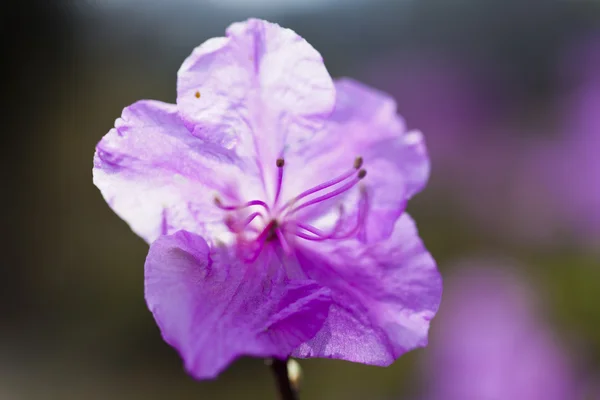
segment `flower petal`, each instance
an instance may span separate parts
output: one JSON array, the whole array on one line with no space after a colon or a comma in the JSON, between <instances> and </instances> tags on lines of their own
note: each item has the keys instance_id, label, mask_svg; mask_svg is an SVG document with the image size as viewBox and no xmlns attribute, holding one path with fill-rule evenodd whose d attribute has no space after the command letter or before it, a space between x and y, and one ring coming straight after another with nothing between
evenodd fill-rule
<instances>
[{"instance_id":1,"label":"flower petal","mask_svg":"<svg viewBox=\"0 0 600 400\"><path fill-rule=\"evenodd\" d=\"M190 128L200 137L215 137L241 155L253 156L265 167L264 174L274 174L276 157L281 156L284 146L288 143L310 137L332 111L335 101L335 93L333 82L324 65L321 55L309 44L293 31L262 20L251 19L245 22L232 24L227 30L227 36L210 39L195 49L182 65L178 73L178 92L177 103L182 116Z\"/></svg>"},{"instance_id":2,"label":"flower petal","mask_svg":"<svg viewBox=\"0 0 600 400\"><path fill-rule=\"evenodd\" d=\"M329 291L311 281L287 281L274 253L266 253L259 263L247 265L238 260L232 249L221 246L210 248L202 237L185 231L179 231L173 235L161 237L151 244L145 267L145 290L147 303L159 326L165 340L179 351L190 374L200 379L214 377L233 360L242 355L285 358L301 343L311 339L321 327L327 316L330 303Z\"/></svg>"},{"instance_id":3,"label":"flower petal","mask_svg":"<svg viewBox=\"0 0 600 400\"><path fill-rule=\"evenodd\" d=\"M223 213L214 206L214 192L218 191L224 197L236 199L241 186L246 187L258 183L258 171L235 154L218 144L205 142L191 135L180 119L175 105L154 101L142 100L124 109L121 118L116 120L115 127L98 143L94 160L94 182L115 212L128 223L137 234L149 242L161 235L185 229L199 233L226 231L221 221Z\"/></svg>"},{"instance_id":4,"label":"flower petal","mask_svg":"<svg viewBox=\"0 0 600 400\"><path fill-rule=\"evenodd\" d=\"M412 349L426 345L429 325L439 306L442 289L441 277L432 258L423 245L417 234L416 228L412 220L407 214L403 214L396 223L391 237L385 241L372 244L365 244L355 240L335 242L331 240L304 246L298 252L298 259L308 277L331 289L333 302L328 318L323 328L314 338L297 349L294 356L337 358L351 361L383 366L390 364L402 354Z\"/></svg>"},{"instance_id":5,"label":"flower petal","mask_svg":"<svg viewBox=\"0 0 600 400\"><path fill-rule=\"evenodd\" d=\"M325 130L321 132L310 141L290 150L286 158L286 173L294 177L285 188L284 197L292 197L298 193L343 173L351 168L356 157L362 156L367 174L360 184L363 189L350 191L345 195L323 203L321 207L312 207L312 217L320 216L327 210L336 210L332 203L341 201L345 209L355 211L365 193L368 205L368 215L363 240L374 241L384 239L390 235L396 220L404 211L407 200L422 189L428 180L430 165L423 137L419 131L405 132L404 120L397 114L395 101L387 95L353 80L345 78L336 82L337 100L336 107ZM335 217L326 219L335 222Z\"/></svg>"}]
</instances>

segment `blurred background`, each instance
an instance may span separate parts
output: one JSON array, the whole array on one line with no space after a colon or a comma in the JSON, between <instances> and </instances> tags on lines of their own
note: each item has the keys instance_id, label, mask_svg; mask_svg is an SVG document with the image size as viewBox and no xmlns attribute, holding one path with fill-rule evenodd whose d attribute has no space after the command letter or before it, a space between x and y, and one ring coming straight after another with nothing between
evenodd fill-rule
<instances>
[{"instance_id":1,"label":"blurred background","mask_svg":"<svg viewBox=\"0 0 600 400\"><path fill-rule=\"evenodd\" d=\"M0 292L0 399L276 399L270 374L260 359L240 359L214 382L195 382L184 374L179 357L162 339L143 298L143 264L148 247L106 205L91 179L93 147L110 128L124 107L143 97L175 102L176 71L193 48L212 36L221 36L229 23L258 16L295 30L321 52L332 77L351 76L392 94L409 127L421 129L427 138L432 164L431 184L408 205L426 245L437 260L445 282L444 300L432 327L430 347L411 352L386 369L330 360L301 360L305 377L302 399L519 400L600 400L600 1L473 0L449 1L409 0L83 0L61 1L5 1L0 5L2 56L2 189L3 229Z\"/></svg>"}]
</instances>

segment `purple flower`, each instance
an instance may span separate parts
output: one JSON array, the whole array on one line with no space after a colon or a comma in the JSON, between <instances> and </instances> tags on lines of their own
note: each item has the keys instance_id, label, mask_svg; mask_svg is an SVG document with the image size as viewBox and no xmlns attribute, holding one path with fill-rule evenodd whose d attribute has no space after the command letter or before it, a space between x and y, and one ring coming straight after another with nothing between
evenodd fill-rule
<instances>
[{"instance_id":1,"label":"purple flower","mask_svg":"<svg viewBox=\"0 0 600 400\"><path fill-rule=\"evenodd\" d=\"M94 162L94 181L113 210L126 221L135 232L151 244L145 267L145 297L166 341L179 350L188 371L197 378L212 378L240 355L284 357L324 357L385 366L407 351L426 344L428 327L441 299L441 280L434 261L420 241L414 223L404 211L407 200L425 186L430 166L421 133L407 132L391 97L346 78L333 83L318 52L293 31L255 19L229 26L226 37L213 38L196 48L178 72L177 105L144 100L127 107L113 129L98 144Z\"/></svg>"},{"instance_id":2,"label":"purple flower","mask_svg":"<svg viewBox=\"0 0 600 400\"><path fill-rule=\"evenodd\" d=\"M428 352L428 400L490 400L494 399L529 400L571 400L579 398L575 393L579 390L573 371L564 353L533 307L531 292L512 273L500 268L469 268L450 278L446 285L445 300L440 312Z\"/></svg>"},{"instance_id":3,"label":"purple flower","mask_svg":"<svg viewBox=\"0 0 600 400\"><path fill-rule=\"evenodd\" d=\"M578 41L576 46L568 47L563 68L566 82L577 82L562 101L562 124L560 133L546 140L528 155L521 177L514 194L513 208L520 211L520 215L536 223L524 227L530 230L537 228L535 234L548 236L554 244L564 242L564 232L571 232L579 244L597 251L600 237L600 159L597 155L600 151L600 70L600 31L594 36Z\"/></svg>"}]
</instances>

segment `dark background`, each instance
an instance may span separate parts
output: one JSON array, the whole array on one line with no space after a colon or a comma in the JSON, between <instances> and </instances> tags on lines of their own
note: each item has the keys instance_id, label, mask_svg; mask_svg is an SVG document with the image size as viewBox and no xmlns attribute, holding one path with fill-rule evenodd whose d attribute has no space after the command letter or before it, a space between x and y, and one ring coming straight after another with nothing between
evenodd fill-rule
<instances>
[{"instance_id":1,"label":"dark background","mask_svg":"<svg viewBox=\"0 0 600 400\"><path fill-rule=\"evenodd\" d=\"M548 323L575 360L583 377L600 370L600 239L597 162L578 166L580 149L600 149L600 132L579 147L569 144L576 134L577 99L596 87L600 106L600 1L479 1L375 0L283 1L121 0L60 2L25 0L1 4L2 124L2 262L0 288L0 399L128 399L275 398L270 375L261 360L241 359L215 381L196 383L184 374L179 357L162 340L143 298L143 263L148 248L106 205L90 179L94 146L111 127L123 108L142 97L174 102L176 71L193 48L212 36L220 36L231 22L259 16L295 30L321 52L332 77L351 76L393 94L409 126L425 132L434 166L429 187L408 206L445 278L452 275L464 259L482 256L517 260L522 278L531 282L545 305ZM384 369L330 360L303 360L305 399L408 399L422 392L419 364L426 350L417 350L399 359L392 367ZM581 193L557 179L553 170L573 167L572 181L583 180ZM557 201L565 193L576 197ZM585 118L600 118L592 111Z\"/></svg>"}]
</instances>

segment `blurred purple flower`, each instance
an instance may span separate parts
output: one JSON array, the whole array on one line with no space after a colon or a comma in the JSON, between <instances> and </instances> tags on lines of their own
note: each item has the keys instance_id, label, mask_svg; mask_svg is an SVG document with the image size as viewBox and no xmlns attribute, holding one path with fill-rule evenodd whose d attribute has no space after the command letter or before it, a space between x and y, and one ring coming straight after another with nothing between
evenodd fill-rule
<instances>
[{"instance_id":1,"label":"blurred purple flower","mask_svg":"<svg viewBox=\"0 0 600 400\"><path fill-rule=\"evenodd\" d=\"M555 341L551 333L537 317L539 313L533 307L530 291L505 269L481 268L468 268L447 280L444 301L431 340L427 355L427 400L577 400L574 375L565 356Z\"/></svg>"},{"instance_id":2,"label":"blurred purple flower","mask_svg":"<svg viewBox=\"0 0 600 400\"><path fill-rule=\"evenodd\" d=\"M440 173L457 173L479 157L475 147L480 146L483 132L479 129L486 125L494 105L491 100L492 96L487 95L478 84L475 71L465 64L451 58L422 54L407 54L390 56L370 61L365 67L364 74L367 80L393 94L408 121L418 126L427 133L428 138L434 137L427 146L433 159L451 170L443 169Z\"/></svg>"},{"instance_id":3,"label":"blurred purple flower","mask_svg":"<svg viewBox=\"0 0 600 400\"><path fill-rule=\"evenodd\" d=\"M597 248L597 244L600 239L600 155L600 36L582 41L576 47L569 50L564 67L566 81L578 83L563 103L563 121L562 134L544 143L529 157L526 171L523 175L516 197L532 199L529 203L522 205L522 213L537 217L539 229L545 232L554 233L567 230L575 234L582 243L587 243ZM545 212L538 207L541 201L549 204ZM532 192L532 187L539 192L537 196Z\"/></svg>"},{"instance_id":4,"label":"blurred purple flower","mask_svg":"<svg viewBox=\"0 0 600 400\"><path fill-rule=\"evenodd\" d=\"M424 187L430 169L421 132L407 132L391 97L346 78L333 83L318 52L294 32L264 21L253 19L229 26L226 37L212 38L194 50L178 71L177 105L144 100L127 107L113 129L99 142L94 160L94 181L113 210L151 245L145 266L145 297L166 341L179 350L188 371L197 378L212 378L239 355L286 357L327 357L385 366L407 351L426 344L428 327L441 299L441 280L434 261L420 241L414 223L404 211L407 200Z\"/></svg>"}]
</instances>

